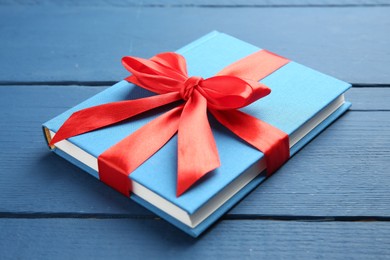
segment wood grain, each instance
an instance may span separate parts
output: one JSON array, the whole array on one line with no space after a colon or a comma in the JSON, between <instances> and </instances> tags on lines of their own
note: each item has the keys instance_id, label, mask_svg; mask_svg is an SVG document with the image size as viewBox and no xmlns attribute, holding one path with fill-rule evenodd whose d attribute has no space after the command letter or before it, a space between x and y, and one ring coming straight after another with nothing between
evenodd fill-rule
<instances>
[{"instance_id":1,"label":"wood grain","mask_svg":"<svg viewBox=\"0 0 390 260\"><path fill-rule=\"evenodd\" d=\"M385 0L324 0L320 1L316 0L179 0L181 1L173 0L166 0L162 1L156 0L146 0L142 1L136 0L109 0L111 1L103 0L94 0L96 1L81 0L77 1L67 0L58 1L54 0L36 0L32 1L2 0L0 5L7 5L38 6L72 6L83 7L104 6L119 7L119 8L136 6L157 7L212 7L216 8L223 7L259 7L263 8L268 7L335 7L343 6L341 7L362 6L390 6L389 2Z\"/></svg>"},{"instance_id":2,"label":"wood grain","mask_svg":"<svg viewBox=\"0 0 390 260\"><path fill-rule=\"evenodd\" d=\"M352 88L345 94L346 100L351 100L353 104L352 105L351 110L358 111L356 110L367 111L390 111L390 87L377 88L373 87L368 87L366 88Z\"/></svg>"},{"instance_id":3,"label":"wood grain","mask_svg":"<svg viewBox=\"0 0 390 260\"><path fill-rule=\"evenodd\" d=\"M143 259L284 259L388 259L390 255L390 224L383 222L309 222L275 221L252 221L248 220L226 221L220 221L215 227L198 239L191 238L163 221L149 220L130 220L126 219L116 220L80 219L0 219L1 232L0 233L0 259L24 259L32 257L42 259L116 259L120 258Z\"/></svg>"},{"instance_id":4,"label":"wood grain","mask_svg":"<svg viewBox=\"0 0 390 260\"><path fill-rule=\"evenodd\" d=\"M202 8L165 6L159 7L106 5L102 6L73 6L74 1L68 1L72 4L57 5L43 4L31 5L5 5L0 8L0 34L3 38L0 42L0 54L2 66L0 73L0 83L15 82L19 83L81 81L118 81L127 75L120 62L121 56L130 55L149 57L162 51L173 51L211 31L216 30L227 33L258 46L272 51L325 73L352 83L386 84L390 83L390 74L388 68L390 64L390 32L390 7L290 8L223 7L219 8L207 7Z\"/></svg>"},{"instance_id":5,"label":"wood grain","mask_svg":"<svg viewBox=\"0 0 390 260\"><path fill-rule=\"evenodd\" d=\"M350 111L326 130L295 156L275 175L253 192L235 208L230 213L231 217L245 215L250 217L273 216L287 216L294 218L301 216L366 216L370 217L383 216L390 217L390 196L388 189L390 182L388 171L390 167L390 111L368 111L372 109L377 110L388 109L389 88L375 89L375 95L368 96L364 88L355 88L348 94L351 102L359 101L358 111ZM0 210L3 216L94 216L106 217L110 216L138 218L142 216L149 217L153 215L106 186L73 165L49 152L45 146L40 124L103 89L99 87L61 86L14 86L0 88L0 144L2 148L0 152Z\"/></svg>"}]
</instances>

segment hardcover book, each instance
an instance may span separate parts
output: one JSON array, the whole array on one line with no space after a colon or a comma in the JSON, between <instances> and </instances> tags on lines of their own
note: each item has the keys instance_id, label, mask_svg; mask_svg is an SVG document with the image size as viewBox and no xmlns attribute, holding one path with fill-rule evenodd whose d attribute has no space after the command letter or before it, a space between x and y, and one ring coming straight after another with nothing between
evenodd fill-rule
<instances>
[{"instance_id":1,"label":"hardcover book","mask_svg":"<svg viewBox=\"0 0 390 260\"><path fill-rule=\"evenodd\" d=\"M219 156L220 166L203 177L179 197L176 192L177 178L177 135L173 136L164 146L132 172L129 176L132 188L130 198L194 237L198 236L252 190L267 178L264 154L250 145L244 142L209 115L209 119ZM344 93L351 85L294 62L290 61L261 80L262 83L271 89L271 94L254 102L240 110L269 124L288 134L291 156L345 112L352 105L344 100ZM51 150L95 177L99 178L97 158L105 151L152 120L166 111L168 107L161 107L142 114L133 119L63 140L51 146ZM261 49L221 32L212 32L176 51L184 57L187 63L188 75L209 78L230 64ZM130 100L152 96L156 94L123 80L43 124L45 136L49 143L63 124L73 113L82 109L117 101Z\"/></svg>"}]
</instances>

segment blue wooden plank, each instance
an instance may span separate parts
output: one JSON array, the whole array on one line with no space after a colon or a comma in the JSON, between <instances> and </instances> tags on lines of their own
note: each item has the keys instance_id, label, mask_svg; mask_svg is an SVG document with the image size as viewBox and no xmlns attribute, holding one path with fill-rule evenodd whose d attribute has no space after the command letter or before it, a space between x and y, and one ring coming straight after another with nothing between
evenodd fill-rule
<instances>
[{"instance_id":1,"label":"blue wooden plank","mask_svg":"<svg viewBox=\"0 0 390 260\"><path fill-rule=\"evenodd\" d=\"M101 6L130 7L136 6L137 7L141 6L152 7L197 7L301 7L314 6L318 7L357 6L386 6L390 5L387 0L324 0L320 1L314 0L179 0L181 1L173 0L148 0L144 1L134 0L109 0L111 1L99 0L92 1L84 0L75 1L69 0L62 1L48 0L22 1L8 0L2 0L0 5L16 5L37 6L48 5L64 7L65 6L83 6L81 7Z\"/></svg>"},{"instance_id":2,"label":"blue wooden plank","mask_svg":"<svg viewBox=\"0 0 390 260\"><path fill-rule=\"evenodd\" d=\"M390 196L388 189L390 182L388 171L390 167L390 112L372 111L350 111L294 157L275 175L238 205L230 214L234 216L245 214L256 215L302 216L306 215L323 216L390 216ZM99 182L78 168L49 152L45 146L41 129L42 123L101 90L97 87L57 86L53 87L41 86L0 87L0 150L0 212L27 215L31 213L43 214L78 215L88 214L138 216L153 216L153 215ZM353 103L360 101L359 110L373 108L372 104L376 102L375 108L388 108L388 98L390 89L382 88L380 94L368 96L364 90L356 88L350 96Z\"/></svg>"},{"instance_id":3,"label":"blue wooden plank","mask_svg":"<svg viewBox=\"0 0 390 260\"><path fill-rule=\"evenodd\" d=\"M234 221L222 221L198 239L191 238L163 221L151 220L130 220L126 219L114 220L84 219L0 219L1 230L0 235L0 259L125 259L275 259L387 259L390 255L390 225L386 222L314 222L238 220Z\"/></svg>"},{"instance_id":4,"label":"blue wooden plank","mask_svg":"<svg viewBox=\"0 0 390 260\"><path fill-rule=\"evenodd\" d=\"M386 111L390 110L390 88L388 87L379 88L371 87L366 88L351 88L345 95L347 100L352 100L353 104L351 110L361 110L365 111L370 110L386 110Z\"/></svg>"},{"instance_id":5,"label":"blue wooden plank","mask_svg":"<svg viewBox=\"0 0 390 260\"><path fill-rule=\"evenodd\" d=\"M71 80L80 81L95 81L120 80L127 75L120 62L121 56L132 55L148 57L160 52L174 50L213 30L218 30L232 35L344 80L355 83L369 83L388 84L390 77L386 64L390 64L390 35L387 30L390 26L390 7L312 8L236 8L148 7L136 6L125 8L113 5L97 6L49 5L31 7L19 6L1 6L0 11L0 33L2 37L0 44L0 55L1 59L0 82L63 81Z\"/></svg>"}]
</instances>

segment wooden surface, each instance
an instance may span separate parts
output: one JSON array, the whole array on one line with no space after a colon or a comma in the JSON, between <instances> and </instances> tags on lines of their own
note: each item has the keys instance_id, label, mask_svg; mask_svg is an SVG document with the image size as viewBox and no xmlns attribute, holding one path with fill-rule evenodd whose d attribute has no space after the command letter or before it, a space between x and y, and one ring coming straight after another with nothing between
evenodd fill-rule
<instances>
[{"instance_id":1,"label":"wooden surface","mask_svg":"<svg viewBox=\"0 0 390 260\"><path fill-rule=\"evenodd\" d=\"M390 15L390 4L386 1L297 1L189 1L129 1L56 1L0 1L0 259L87 259L91 258L170 259L238 259L280 258L289 259L390 259ZM354 104L349 111L297 154L271 178L250 194L201 237L193 239L47 150L41 131L42 123L126 76L119 59L125 55L150 56L158 52L174 50L212 30L222 31L354 84L346 96Z\"/></svg>"}]
</instances>

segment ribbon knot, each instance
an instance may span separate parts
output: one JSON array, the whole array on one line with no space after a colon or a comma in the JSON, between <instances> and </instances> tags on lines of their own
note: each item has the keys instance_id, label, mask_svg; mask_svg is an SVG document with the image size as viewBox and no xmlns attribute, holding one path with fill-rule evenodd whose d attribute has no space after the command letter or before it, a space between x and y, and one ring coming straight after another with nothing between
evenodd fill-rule
<instances>
[{"instance_id":1,"label":"ribbon knot","mask_svg":"<svg viewBox=\"0 0 390 260\"><path fill-rule=\"evenodd\" d=\"M205 79L196 76L188 77L185 58L177 53L161 53L149 59L145 59L134 57L123 57L122 62L126 69L133 74L125 80L158 94L154 96L133 100L128 100L109 103L88 108L73 113L64 123L50 142L51 146L62 140L121 122L134 116L155 108L184 99L185 103L174 108L153 120L109 148L98 157L99 179L129 197L131 189L130 173L147 160L170 140L177 132L178 136L178 156L177 197L182 194L207 173L219 167L220 163L216 144L209 124L207 110L211 113L220 123L251 145L264 153L267 167L267 175L271 174L289 158L289 142L288 135L280 130L256 118L237 110L269 94L270 89L258 81L288 63L286 59L266 51L260 50L226 67L215 76Z\"/></svg>"},{"instance_id":2,"label":"ribbon knot","mask_svg":"<svg viewBox=\"0 0 390 260\"><path fill-rule=\"evenodd\" d=\"M198 87L201 81L203 81L203 78L198 76L192 76L185 80L183 87L180 90L181 97L185 100L187 100L192 96L194 89Z\"/></svg>"}]
</instances>

